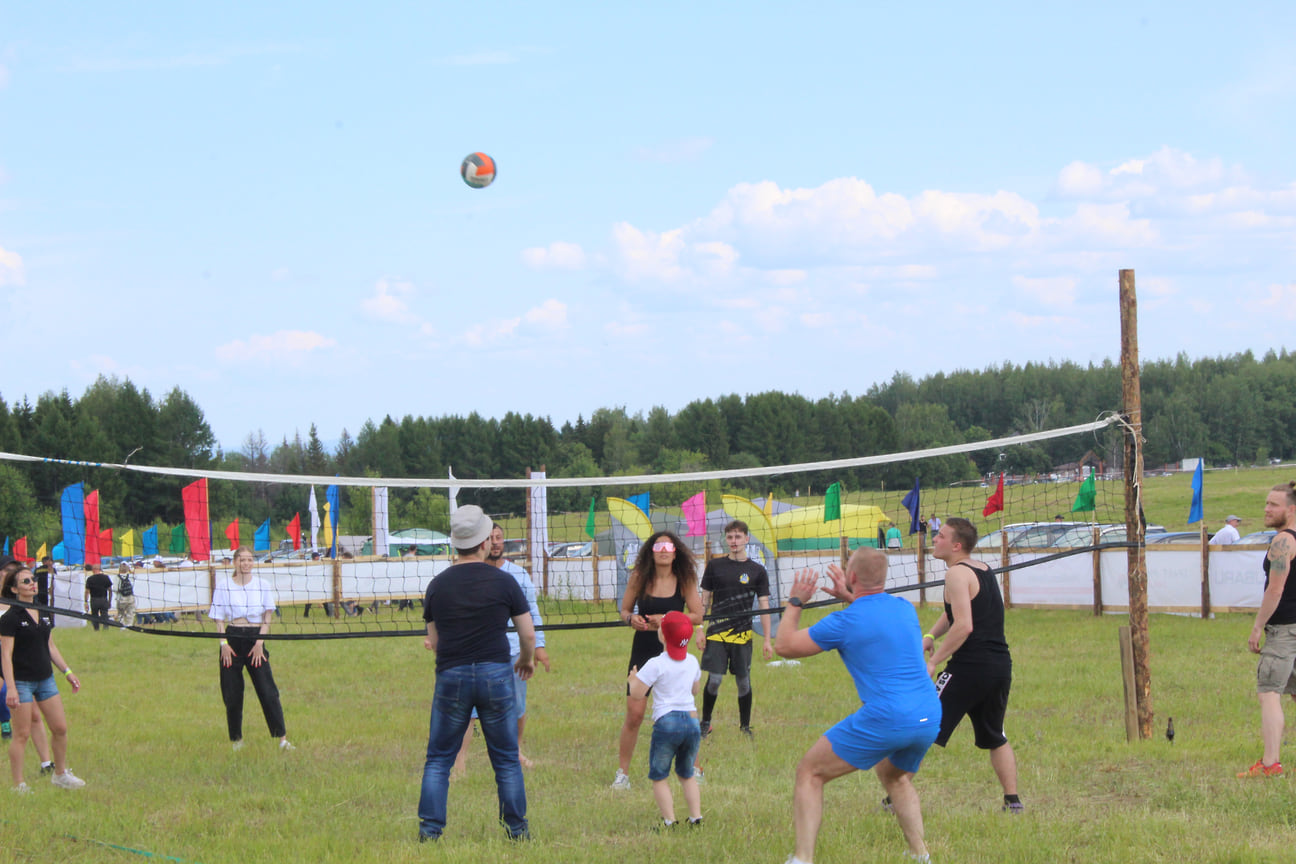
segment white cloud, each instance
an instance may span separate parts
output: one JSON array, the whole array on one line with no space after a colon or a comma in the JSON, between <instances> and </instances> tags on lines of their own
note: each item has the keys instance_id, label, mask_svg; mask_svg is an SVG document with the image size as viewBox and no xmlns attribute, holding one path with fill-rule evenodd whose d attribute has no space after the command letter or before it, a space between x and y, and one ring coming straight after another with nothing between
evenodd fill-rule
<instances>
[{"instance_id":1,"label":"white cloud","mask_svg":"<svg viewBox=\"0 0 1296 864\"><path fill-rule=\"evenodd\" d=\"M268 335L254 334L243 340L237 340L215 348L216 358L228 363L253 363L268 360L292 363L301 363L314 353L337 345L336 340L311 331L281 330Z\"/></svg>"},{"instance_id":2,"label":"white cloud","mask_svg":"<svg viewBox=\"0 0 1296 864\"><path fill-rule=\"evenodd\" d=\"M383 278L375 283L373 294L361 301L361 309L367 317L376 320L398 323L409 321L407 298L413 294L413 285L408 282Z\"/></svg>"},{"instance_id":3,"label":"white cloud","mask_svg":"<svg viewBox=\"0 0 1296 864\"><path fill-rule=\"evenodd\" d=\"M550 334L563 331L567 328L567 305L551 297L539 305L531 308L519 316L490 320L474 325L466 330L462 337L465 344L474 347L485 347L530 334Z\"/></svg>"},{"instance_id":4,"label":"white cloud","mask_svg":"<svg viewBox=\"0 0 1296 864\"><path fill-rule=\"evenodd\" d=\"M530 268L538 270L548 269L569 270L582 270L586 264L586 256L580 244L556 241L545 247L535 247L524 249L521 254L523 262Z\"/></svg>"},{"instance_id":5,"label":"white cloud","mask_svg":"<svg viewBox=\"0 0 1296 864\"><path fill-rule=\"evenodd\" d=\"M22 257L17 253L0 247L0 286L9 285L21 285L25 284L24 266Z\"/></svg>"},{"instance_id":6,"label":"white cloud","mask_svg":"<svg viewBox=\"0 0 1296 864\"><path fill-rule=\"evenodd\" d=\"M528 324L551 329L565 326L567 322L567 306L558 300L550 298L544 301L541 305L528 310L523 317Z\"/></svg>"},{"instance_id":7,"label":"white cloud","mask_svg":"<svg viewBox=\"0 0 1296 864\"><path fill-rule=\"evenodd\" d=\"M1105 180L1101 168L1078 160L1065 166L1059 174L1056 184L1056 191L1064 197L1091 197L1102 192Z\"/></svg>"},{"instance_id":8,"label":"white cloud","mask_svg":"<svg viewBox=\"0 0 1296 864\"><path fill-rule=\"evenodd\" d=\"M1267 310L1269 315L1275 315L1288 320L1296 318L1296 281L1285 284L1271 283L1265 290L1265 296L1259 299L1260 305Z\"/></svg>"},{"instance_id":9,"label":"white cloud","mask_svg":"<svg viewBox=\"0 0 1296 864\"><path fill-rule=\"evenodd\" d=\"M637 160L665 164L694 161L713 146L714 139L707 137L693 137L674 140L654 146L636 148L631 155Z\"/></svg>"},{"instance_id":10,"label":"white cloud","mask_svg":"<svg viewBox=\"0 0 1296 864\"><path fill-rule=\"evenodd\" d=\"M1032 278L1021 276L1014 276L1011 281L1024 295L1043 302L1049 306L1069 306L1074 303L1077 280L1071 277L1052 277Z\"/></svg>"}]
</instances>

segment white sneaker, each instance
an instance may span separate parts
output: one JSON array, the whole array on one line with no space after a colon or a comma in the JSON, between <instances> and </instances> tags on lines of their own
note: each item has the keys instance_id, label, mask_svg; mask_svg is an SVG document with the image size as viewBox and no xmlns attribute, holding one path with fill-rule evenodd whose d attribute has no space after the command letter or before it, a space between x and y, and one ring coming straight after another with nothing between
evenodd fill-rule
<instances>
[{"instance_id":1,"label":"white sneaker","mask_svg":"<svg viewBox=\"0 0 1296 864\"><path fill-rule=\"evenodd\" d=\"M86 782L72 774L71 770L66 770L61 774L54 774L51 779L52 784L57 787L67 789L76 789L84 787Z\"/></svg>"},{"instance_id":2,"label":"white sneaker","mask_svg":"<svg viewBox=\"0 0 1296 864\"><path fill-rule=\"evenodd\" d=\"M693 779L700 785L704 785L706 782L706 778L703 770L695 765Z\"/></svg>"},{"instance_id":3,"label":"white sneaker","mask_svg":"<svg viewBox=\"0 0 1296 864\"><path fill-rule=\"evenodd\" d=\"M620 769L617 769L615 777L611 787L612 789L623 790L629 790L631 786L628 775Z\"/></svg>"},{"instance_id":4,"label":"white sneaker","mask_svg":"<svg viewBox=\"0 0 1296 864\"><path fill-rule=\"evenodd\" d=\"M239 740L232 742L232 750L236 752L242 749L244 745L243 739L239 739Z\"/></svg>"},{"instance_id":5,"label":"white sneaker","mask_svg":"<svg viewBox=\"0 0 1296 864\"><path fill-rule=\"evenodd\" d=\"M12 788L13 793L19 795L27 795L32 794L33 790L24 782L23 782Z\"/></svg>"},{"instance_id":6,"label":"white sneaker","mask_svg":"<svg viewBox=\"0 0 1296 864\"><path fill-rule=\"evenodd\" d=\"M292 751L296 749L296 747L285 739L280 741L279 746L279 750L286 752Z\"/></svg>"}]
</instances>

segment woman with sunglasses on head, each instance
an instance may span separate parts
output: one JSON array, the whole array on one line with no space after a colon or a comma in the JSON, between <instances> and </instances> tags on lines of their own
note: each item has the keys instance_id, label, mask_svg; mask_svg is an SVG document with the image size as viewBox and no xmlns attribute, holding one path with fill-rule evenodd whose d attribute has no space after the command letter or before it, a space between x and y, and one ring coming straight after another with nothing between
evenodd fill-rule
<instances>
[{"instance_id":1,"label":"woman with sunglasses on head","mask_svg":"<svg viewBox=\"0 0 1296 864\"><path fill-rule=\"evenodd\" d=\"M21 794L30 791L23 779L24 751L33 725L40 722L35 709L39 709L50 729L54 766L53 785L67 789L83 788L85 782L73 775L66 765L67 735L68 727L54 672L58 671L66 677L74 692L79 691L80 682L64 660L52 639L52 620L49 613L40 613L35 609L10 605L0 618L0 667L9 686L5 699L12 715L12 737L9 747L9 756L15 791ZM6 572L0 584L0 597L33 603L37 592L36 580L28 568Z\"/></svg>"},{"instance_id":2,"label":"woman with sunglasses on head","mask_svg":"<svg viewBox=\"0 0 1296 864\"><path fill-rule=\"evenodd\" d=\"M640 668L650 659L661 653L662 647L657 635L662 617L669 611L685 612L696 627L703 622L703 610L694 557L677 535L667 530L652 534L640 548L620 606L620 618L635 631L627 674ZM627 683L626 714L619 738L619 766L611 788L630 789L628 773L647 704L646 698L636 699L630 696Z\"/></svg>"}]
</instances>

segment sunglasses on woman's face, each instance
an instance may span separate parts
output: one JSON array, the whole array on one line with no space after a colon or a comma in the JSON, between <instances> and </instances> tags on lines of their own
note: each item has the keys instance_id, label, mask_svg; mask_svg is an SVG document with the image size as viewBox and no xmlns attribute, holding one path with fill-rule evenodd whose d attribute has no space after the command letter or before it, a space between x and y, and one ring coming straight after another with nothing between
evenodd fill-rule
<instances>
[{"instance_id":1,"label":"sunglasses on woman's face","mask_svg":"<svg viewBox=\"0 0 1296 864\"><path fill-rule=\"evenodd\" d=\"M35 580L32 578L24 578L15 580L16 584L34 584Z\"/></svg>"},{"instance_id":2,"label":"sunglasses on woman's face","mask_svg":"<svg viewBox=\"0 0 1296 864\"><path fill-rule=\"evenodd\" d=\"M676 550L674 544L668 541L659 541L653 545L653 552L672 552Z\"/></svg>"}]
</instances>

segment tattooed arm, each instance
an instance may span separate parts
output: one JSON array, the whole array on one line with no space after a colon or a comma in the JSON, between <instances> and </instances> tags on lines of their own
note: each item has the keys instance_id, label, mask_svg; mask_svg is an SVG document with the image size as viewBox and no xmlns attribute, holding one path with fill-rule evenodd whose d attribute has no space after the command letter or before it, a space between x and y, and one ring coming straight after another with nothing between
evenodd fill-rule
<instances>
[{"instance_id":1,"label":"tattooed arm","mask_svg":"<svg viewBox=\"0 0 1296 864\"><path fill-rule=\"evenodd\" d=\"M1271 543L1267 556L1270 566L1267 586L1264 592L1253 629L1249 637L1248 646L1253 653L1259 653L1265 625L1276 609L1281 598L1292 567L1293 558L1296 554L1296 543L1288 533L1279 532Z\"/></svg>"}]
</instances>

